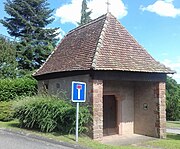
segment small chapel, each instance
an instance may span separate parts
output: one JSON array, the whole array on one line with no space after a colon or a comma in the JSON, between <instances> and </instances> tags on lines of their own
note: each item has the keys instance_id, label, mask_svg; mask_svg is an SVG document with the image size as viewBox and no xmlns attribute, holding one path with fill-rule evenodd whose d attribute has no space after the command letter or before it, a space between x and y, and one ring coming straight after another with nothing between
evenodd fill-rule
<instances>
[{"instance_id":1,"label":"small chapel","mask_svg":"<svg viewBox=\"0 0 180 149\"><path fill-rule=\"evenodd\" d=\"M167 74L172 74L175 72L155 60L132 36L111 13L107 13L88 23L71 30L62 40L46 61L33 75L38 81L38 87L39 91L43 90L45 85L48 93L57 95L61 91L65 91L70 101L71 97L71 85L72 81L86 82L87 86L86 103L92 107L92 120L90 136L94 139L101 140L103 137L116 134L123 135L139 134L153 137L162 138L166 138L166 100L165 93L166 89L165 85Z\"/></svg>"}]
</instances>

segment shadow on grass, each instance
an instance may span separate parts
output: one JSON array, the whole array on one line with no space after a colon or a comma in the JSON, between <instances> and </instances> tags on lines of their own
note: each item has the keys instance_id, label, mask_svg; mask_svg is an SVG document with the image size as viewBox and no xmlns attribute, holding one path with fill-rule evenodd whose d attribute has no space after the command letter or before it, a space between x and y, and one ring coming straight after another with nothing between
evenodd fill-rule
<instances>
[{"instance_id":1,"label":"shadow on grass","mask_svg":"<svg viewBox=\"0 0 180 149\"><path fill-rule=\"evenodd\" d=\"M75 141L75 138L72 137L72 134L60 132L54 132L52 133L53 135L58 137L59 136L63 136L63 137L73 141Z\"/></svg>"},{"instance_id":2,"label":"shadow on grass","mask_svg":"<svg viewBox=\"0 0 180 149\"><path fill-rule=\"evenodd\" d=\"M173 134L168 134L167 137L167 139L180 140L180 134L175 134L177 135Z\"/></svg>"},{"instance_id":3,"label":"shadow on grass","mask_svg":"<svg viewBox=\"0 0 180 149\"><path fill-rule=\"evenodd\" d=\"M175 121L172 123L176 124L180 124L180 121Z\"/></svg>"},{"instance_id":4,"label":"shadow on grass","mask_svg":"<svg viewBox=\"0 0 180 149\"><path fill-rule=\"evenodd\" d=\"M64 137L70 140L75 141L76 141L75 138L73 138L67 135L64 135Z\"/></svg>"},{"instance_id":5,"label":"shadow on grass","mask_svg":"<svg viewBox=\"0 0 180 149\"><path fill-rule=\"evenodd\" d=\"M61 137L62 135L62 137L75 142L76 141L75 137L75 133L71 133L57 132L54 132L50 133L57 137ZM80 135L79 133L79 140L82 136L82 138L88 138L90 137L86 134L85 133L81 133Z\"/></svg>"},{"instance_id":6,"label":"shadow on grass","mask_svg":"<svg viewBox=\"0 0 180 149\"><path fill-rule=\"evenodd\" d=\"M15 123L9 123L8 126L16 128L20 128L20 127L19 123L13 122Z\"/></svg>"},{"instance_id":7,"label":"shadow on grass","mask_svg":"<svg viewBox=\"0 0 180 149\"><path fill-rule=\"evenodd\" d=\"M180 121L169 121L169 123L174 124L180 124Z\"/></svg>"}]
</instances>

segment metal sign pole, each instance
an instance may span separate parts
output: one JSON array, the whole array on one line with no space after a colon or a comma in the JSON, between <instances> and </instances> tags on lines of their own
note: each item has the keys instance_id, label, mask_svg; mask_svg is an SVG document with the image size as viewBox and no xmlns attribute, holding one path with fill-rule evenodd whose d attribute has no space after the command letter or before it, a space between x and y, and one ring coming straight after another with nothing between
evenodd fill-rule
<instances>
[{"instance_id":1,"label":"metal sign pole","mask_svg":"<svg viewBox=\"0 0 180 149\"><path fill-rule=\"evenodd\" d=\"M78 127L79 113L79 102L77 102L76 111L76 142L78 142Z\"/></svg>"},{"instance_id":2,"label":"metal sign pole","mask_svg":"<svg viewBox=\"0 0 180 149\"><path fill-rule=\"evenodd\" d=\"M79 117L79 102L85 102L86 100L86 83L84 82L72 81L72 94L71 98L72 102L76 102L77 103L76 108L76 130L75 134L76 132L75 136L76 134L75 139L77 143L78 141L78 133Z\"/></svg>"}]
</instances>

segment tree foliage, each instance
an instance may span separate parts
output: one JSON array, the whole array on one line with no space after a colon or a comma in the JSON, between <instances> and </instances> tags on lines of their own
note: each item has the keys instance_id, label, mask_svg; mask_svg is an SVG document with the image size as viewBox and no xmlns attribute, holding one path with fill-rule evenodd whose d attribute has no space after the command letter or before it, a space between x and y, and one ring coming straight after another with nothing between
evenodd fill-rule
<instances>
[{"instance_id":1,"label":"tree foliage","mask_svg":"<svg viewBox=\"0 0 180 149\"><path fill-rule=\"evenodd\" d=\"M0 77L1 79L9 77L7 78L15 78L16 76L16 71L17 73L16 67L17 69L16 55L15 44L16 43L12 42L5 37L4 36L0 36Z\"/></svg>"},{"instance_id":2,"label":"tree foliage","mask_svg":"<svg viewBox=\"0 0 180 149\"><path fill-rule=\"evenodd\" d=\"M3 17L5 18L0 20L0 21L7 29L9 34L14 37L19 39L20 42L17 46L18 55L17 59L19 63L19 68L21 69L25 69L32 70L38 68L45 60L51 52L55 46L57 39L56 40L57 33L56 32L58 28L52 28L54 29L47 28L47 24L48 25L53 22L54 18L52 18L52 14L53 10L50 9L47 0L7 0L5 3L5 10L9 17Z\"/></svg>"},{"instance_id":3,"label":"tree foliage","mask_svg":"<svg viewBox=\"0 0 180 149\"><path fill-rule=\"evenodd\" d=\"M81 25L85 24L91 21L91 17L90 16L92 12L93 11L88 11L89 8L87 6L87 1L85 0L83 0L82 3L81 15L81 19L79 23L77 24Z\"/></svg>"},{"instance_id":4,"label":"tree foliage","mask_svg":"<svg viewBox=\"0 0 180 149\"><path fill-rule=\"evenodd\" d=\"M169 77L167 78L166 89L166 110L167 120L180 120L180 85L173 79Z\"/></svg>"}]
</instances>

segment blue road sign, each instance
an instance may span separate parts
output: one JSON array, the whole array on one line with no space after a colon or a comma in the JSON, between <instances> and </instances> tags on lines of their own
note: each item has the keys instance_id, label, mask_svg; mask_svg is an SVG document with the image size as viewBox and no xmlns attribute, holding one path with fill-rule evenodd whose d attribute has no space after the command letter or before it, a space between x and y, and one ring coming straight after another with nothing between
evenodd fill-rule
<instances>
[{"instance_id":1,"label":"blue road sign","mask_svg":"<svg viewBox=\"0 0 180 149\"><path fill-rule=\"evenodd\" d=\"M86 83L82 82L78 82L74 81L72 83L72 99L71 97L72 101L73 102L85 102L86 98Z\"/></svg>"}]
</instances>

